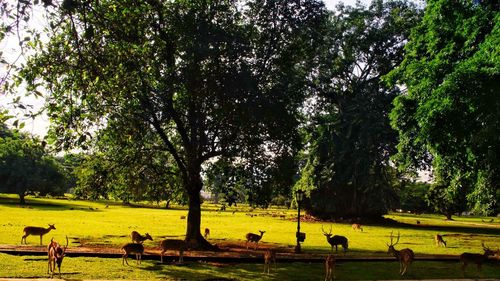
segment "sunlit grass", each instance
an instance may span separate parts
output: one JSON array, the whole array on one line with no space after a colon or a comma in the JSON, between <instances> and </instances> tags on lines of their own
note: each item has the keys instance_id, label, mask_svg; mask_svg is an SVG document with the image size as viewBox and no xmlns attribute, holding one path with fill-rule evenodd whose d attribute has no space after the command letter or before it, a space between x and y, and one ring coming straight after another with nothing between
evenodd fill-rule
<instances>
[{"instance_id":1,"label":"sunlit grass","mask_svg":"<svg viewBox=\"0 0 500 281\"><path fill-rule=\"evenodd\" d=\"M152 234L154 241L145 241L146 248L156 247L163 237L183 237L187 220L180 218L187 215L187 209L180 207L168 210L160 208L139 208L104 202L39 198L28 198L28 207L18 206L16 196L0 194L0 244L20 245L23 228L28 225L43 226L53 222L57 229L44 236L45 246L53 236L58 242L63 242L66 235L71 238L69 247L78 247L77 240L90 244L118 247L130 240L128 236L132 230ZM500 247L500 224L497 218L471 217L454 217L454 221L445 221L443 216L433 215L394 214L386 216L401 223L389 226L377 225L363 225L363 232L355 232L348 223L301 222L301 231L306 233L306 241L301 245L304 252L328 253L330 247L321 231L322 225L327 231L332 225L332 233L348 237L350 249L345 256L386 256L388 237L391 231L402 234L397 248L411 247L416 255L439 254L458 255L463 252L482 253L482 242L495 249ZM260 277L261 264L238 264L220 267L204 263L189 263L185 266L159 265L154 261L144 261L141 266L121 267L121 259L75 258L71 257L64 261L63 271L71 274L65 278L86 279L112 279L171 279L202 280L212 276L219 276L241 280L320 280L323 273L323 265L318 263L308 264L299 263L279 265L278 272L268 277ZM295 245L296 219L296 210L275 208L267 209L253 209L247 206L229 207L224 211L217 211L219 206L205 203L202 207L202 229L208 227L211 231L210 241L217 243L228 241L243 241L247 232L266 231L261 242L273 247L290 248ZM0 254L0 277L44 277L47 269L46 257L13 256ZM364 263L346 262L339 265L337 277L347 280L397 278L398 263ZM407 276L415 278L422 276L448 277L459 276L458 263L436 263L416 262ZM448 247L436 247L433 239L436 233L444 234ZM498 266L487 265L482 272L487 276L499 276ZM39 245L39 237L29 236L27 240L29 245ZM475 274L475 266L467 270ZM365 274L366 268L370 268L370 272Z\"/></svg>"}]
</instances>

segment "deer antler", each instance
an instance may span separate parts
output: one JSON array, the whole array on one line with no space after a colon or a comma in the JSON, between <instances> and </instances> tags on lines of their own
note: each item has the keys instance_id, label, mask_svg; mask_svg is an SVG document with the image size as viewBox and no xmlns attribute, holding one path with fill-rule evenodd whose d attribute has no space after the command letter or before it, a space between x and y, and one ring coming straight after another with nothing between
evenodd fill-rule
<instances>
[{"instance_id":1,"label":"deer antler","mask_svg":"<svg viewBox=\"0 0 500 281\"><path fill-rule=\"evenodd\" d=\"M387 245L387 246L391 247L389 246L394 246L398 244L400 237L400 233L398 230L398 235L395 243L393 243L393 231L391 231L390 238L390 245L386 243Z\"/></svg>"},{"instance_id":2,"label":"deer antler","mask_svg":"<svg viewBox=\"0 0 500 281\"><path fill-rule=\"evenodd\" d=\"M332 229L332 228L330 225L329 233L326 233L326 230L325 232L322 224L322 231L324 235L331 235Z\"/></svg>"}]
</instances>

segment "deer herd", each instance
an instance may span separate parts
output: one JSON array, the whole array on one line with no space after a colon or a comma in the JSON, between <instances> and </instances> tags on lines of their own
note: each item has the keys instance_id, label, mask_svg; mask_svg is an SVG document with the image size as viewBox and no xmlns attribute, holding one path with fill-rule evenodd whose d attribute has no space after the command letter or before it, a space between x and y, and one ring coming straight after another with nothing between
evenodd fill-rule
<instances>
[{"instance_id":1,"label":"deer herd","mask_svg":"<svg viewBox=\"0 0 500 281\"><path fill-rule=\"evenodd\" d=\"M334 246L337 254L338 246L341 245L344 255L348 249L348 239L344 236L336 235L332 235L332 226L327 233L322 226L321 230L331 248L330 253L326 257L324 261L325 269L325 281L332 280L335 278L335 265L336 261L333 251ZM142 256L145 250L143 243L147 240L154 241L150 234L146 233L143 235L136 231L132 231L130 235L132 242L124 244L121 248L123 265L129 265L127 259L130 254L135 255L137 264L141 263ZM409 267L415 258L414 251L408 248L398 250L394 248L399 242L401 237L399 231L396 238L391 231L389 238L390 242L386 243L388 248L387 254L394 256L400 262L400 269L399 273L402 277L407 272ZM68 238L66 235L66 245L62 246L52 238L47 247L48 263L48 272L53 278L56 264L61 277L61 265L68 246ZM476 264L479 272L483 263L487 260L489 256L500 255L500 250L493 250L482 244L484 254L470 253L464 253L459 256L459 260L461 264L461 268L464 273L467 264ZM178 250L179 263L183 263L184 251L188 249L188 245L186 241L178 239L165 239L160 242L160 260L162 264L164 255L167 250ZM56 229L54 224L49 224L48 228L28 226L23 229L24 233L21 240L21 244L27 244L26 238L31 235L40 237L40 245L42 245L42 237L51 231ZM263 254L264 262L264 273L269 274L272 262L276 271L276 259L277 254L275 249L266 249ZM245 245L248 250L248 243L255 243L254 250L257 250L259 241L263 238L265 231L259 230L260 235L253 233L247 233L245 236L246 240ZM442 235L436 234L434 238L436 246L447 246ZM356 223L351 225L354 231L364 231L361 224ZM208 239L211 230L206 227L203 238Z\"/></svg>"}]
</instances>

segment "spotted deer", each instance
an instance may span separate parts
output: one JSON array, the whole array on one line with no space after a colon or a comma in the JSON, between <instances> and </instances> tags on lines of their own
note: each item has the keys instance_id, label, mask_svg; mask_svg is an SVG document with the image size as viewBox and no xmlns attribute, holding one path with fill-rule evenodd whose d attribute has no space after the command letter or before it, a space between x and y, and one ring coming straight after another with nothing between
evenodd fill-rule
<instances>
[{"instance_id":1,"label":"spotted deer","mask_svg":"<svg viewBox=\"0 0 500 281\"><path fill-rule=\"evenodd\" d=\"M49 224L49 227L47 228L40 227L28 226L23 229L24 235L23 234L21 241L21 243L22 245L24 240L24 244L27 244L26 239L29 235L35 235L40 236L40 245L42 245L42 236L46 234L51 230L53 229L55 230L56 229L54 224Z\"/></svg>"},{"instance_id":2,"label":"spotted deer","mask_svg":"<svg viewBox=\"0 0 500 281\"><path fill-rule=\"evenodd\" d=\"M462 263L462 271L464 275L466 266L470 263L476 263L478 272L482 271L481 270L482 263L483 263L487 260L489 256L495 255L498 251L494 251L487 247L486 247L483 242L482 245L484 252L483 254L469 253L462 253L459 258L461 263Z\"/></svg>"},{"instance_id":3,"label":"spotted deer","mask_svg":"<svg viewBox=\"0 0 500 281\"><path fill-rule=\"evenodd\" d=\"M354 231L361 230L359 231L363 232L363 229L361 224L355 223L353 225L352 223L352 228Z\"/></svg>"},{"instance_id":4,"label":"spotted deer","mask_svg":"<svg viewBox=\"0 0 500 281\"><path fill-rule=\"evenodd\" d=\"M143 236L138 232L136 231L132 231L130 235L132 242L138 243L142 244L145 240L149 240L153 241L152 237L147 233Z\"/></svg>"},{"instance_id":5,"label":"spotted deer","mask_svg":"<svg viewBox=\"0 0 500 281\"><path fill-rule=\"evenodd\" d=\"M52 238L47 248L48 258L48 269L47 273L51 272L51 277L53 277L56 265L56 263L58 268L59 274L59 278L61 278L61 267L63 259L65 255L66 250L69 243L68 241L68 237L66 235L66 242L67 242L64 248Z\"/></svg>"},{"instance_id":6,"label":"spotted deer","mask_svg":"<svg viewBox=\"0 0 500 281\"><path fill-rule=\"evenodd\" d=\"M255 242L255 248L253 249L257 249L258 245L258 243L262 238L265 231L263 231L259 230L259 231L261 234L260 235L252 233L247 233L246 236L247 241L246 242L246 247L248 250L248 242Z\"/></svg>"},{"instance_id":7,"label":"spotted deer","mask_svg":"<svg viewBox=\"0 0 500 281\"><path fill-rule=\"evenodd\" d=\"M183 259L184 251L187 250L187 245L185 241L184 240L172 239L165 239L160 242L161 254L160 253L161 259L161 263L163 263L163 257L166 251L169 250L178 250L179 254L179 263L183 263Z\"/></svg>"},{"instance_id":8,"label":"spotted deer","mask_svg":"<svg viewBox=\"0 0 500 281\"><path fill-rule=\"evenodd\" d=\"M267 274L271 273L270 272L270 268L271 262L274 262L274 266L276 271L276 254L275 250L271 249L267 249L264 254L264 272L265 274L267 268Z\"/></svg>"},{"instance_id":9,"label":"spotted deer","mask_svg":"<svg viewBox=\"0 0 500 281\"><path fill-rule=\"evenodd\" d=\"M348 240L346 237L338 235L334 235L333 238L331 232L332 232L332 228L330 225L330 229L328 233L323 229L323 225L322 228L323 235L325 235L327 239L327 241L331 246L331 251L333 251L333 247L335 247L337 253L338 251L338 245L341 245L345 254L348 248Z\"/></svg>"},{"instance_id":10,"label":"spotted deer","mask_svg":"<svg viewBox=\"0 0 500 281\"><path fill-rule=\"evenodd\" d=\"M446 242L444 240L442 235L438 234L435 235L435 240L436 246L439 246L437 247L444 245L445 248L446 246Z\"/></svg>"},{"instance_id":11,"label":"spotted deer","mask_svg":"<svg viewBox=\"0 0 500 281\"><path fill-rule=\"evenodd\" d=\"M129 254L135 254L136 256L136 263L139 264L141 263L142 254L144 253L144 248L143 244L139 243L128 243L124 245L123 245L121 249L124 253L122 257L122 265L129 264L127 260Z\"/></svg>"},{"instance_id":12,"label":"spotted deer","mask_svg":"<svg viewBox=\"0 0 500 281\"><path fill-rule=\"evenodd\" d=\"M326 272L325 281L330 281L334 279L335 277L335 256L334 258L333 254L330 254L326 257L325 262L325 270Z\"/></svg>"},{"instance_id":13,"label":"spotted deer","mask_svg":"<svg viewBox=\"0 0 500 281\"><path fill-rule=\"evenodd\" d=\"M392 255L398 259L400 263L400 274L401 276L405 274L408 269L408 268L414 259L414 253L411 249L407 248L401 250L397 250L393 247L399 243L400 235L399 231L397 237L396 242L393 243L393 234L391 231L390 238L390 244L386 243L388 247L388 254Z\"/></svg>"}]
</instances>

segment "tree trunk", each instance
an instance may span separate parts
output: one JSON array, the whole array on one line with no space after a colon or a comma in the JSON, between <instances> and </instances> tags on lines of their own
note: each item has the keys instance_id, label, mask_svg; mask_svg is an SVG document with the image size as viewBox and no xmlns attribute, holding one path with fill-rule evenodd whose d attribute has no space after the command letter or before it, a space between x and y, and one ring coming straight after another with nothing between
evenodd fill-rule
<instances>
[{"instance_id":1,"label":"tree trunk","mask_svg":"<svg viewBox=\"0 0 500 281\"><path fill-rule=\"evenodd\" d=\"M24 193L20 193L19 195L20 201L20 205L25 205L26 203L25 199L25 195Z\"/></svg>"},{"instance_id":2,"label":"tree trunk","mask_svg":"<svg viewBox=\"0 0 500 281\"><path fill-rule=\"evenodd\" d=\"M189 186L185 187L188 192L189 202L189 209L187 219L187 227L185 240L188 244L190 249L199 249L216 250L217 248L216 246L212 245L205 239L201 233L201 206L200 193L202 185L201 179L198 172L198 174L192 175L189 180Z\"/></svg>"},{"instance_id":3,"label":"tree trunk","mask_svg":"<svg viewBox=\"0 0 500 281\"><path fill-rule=\"evenodd\" d=\"M448 212L444 215L446 215L446 220L453 220L452 217L452 213L450 212Z\"/></svg>"}]
</instances>

